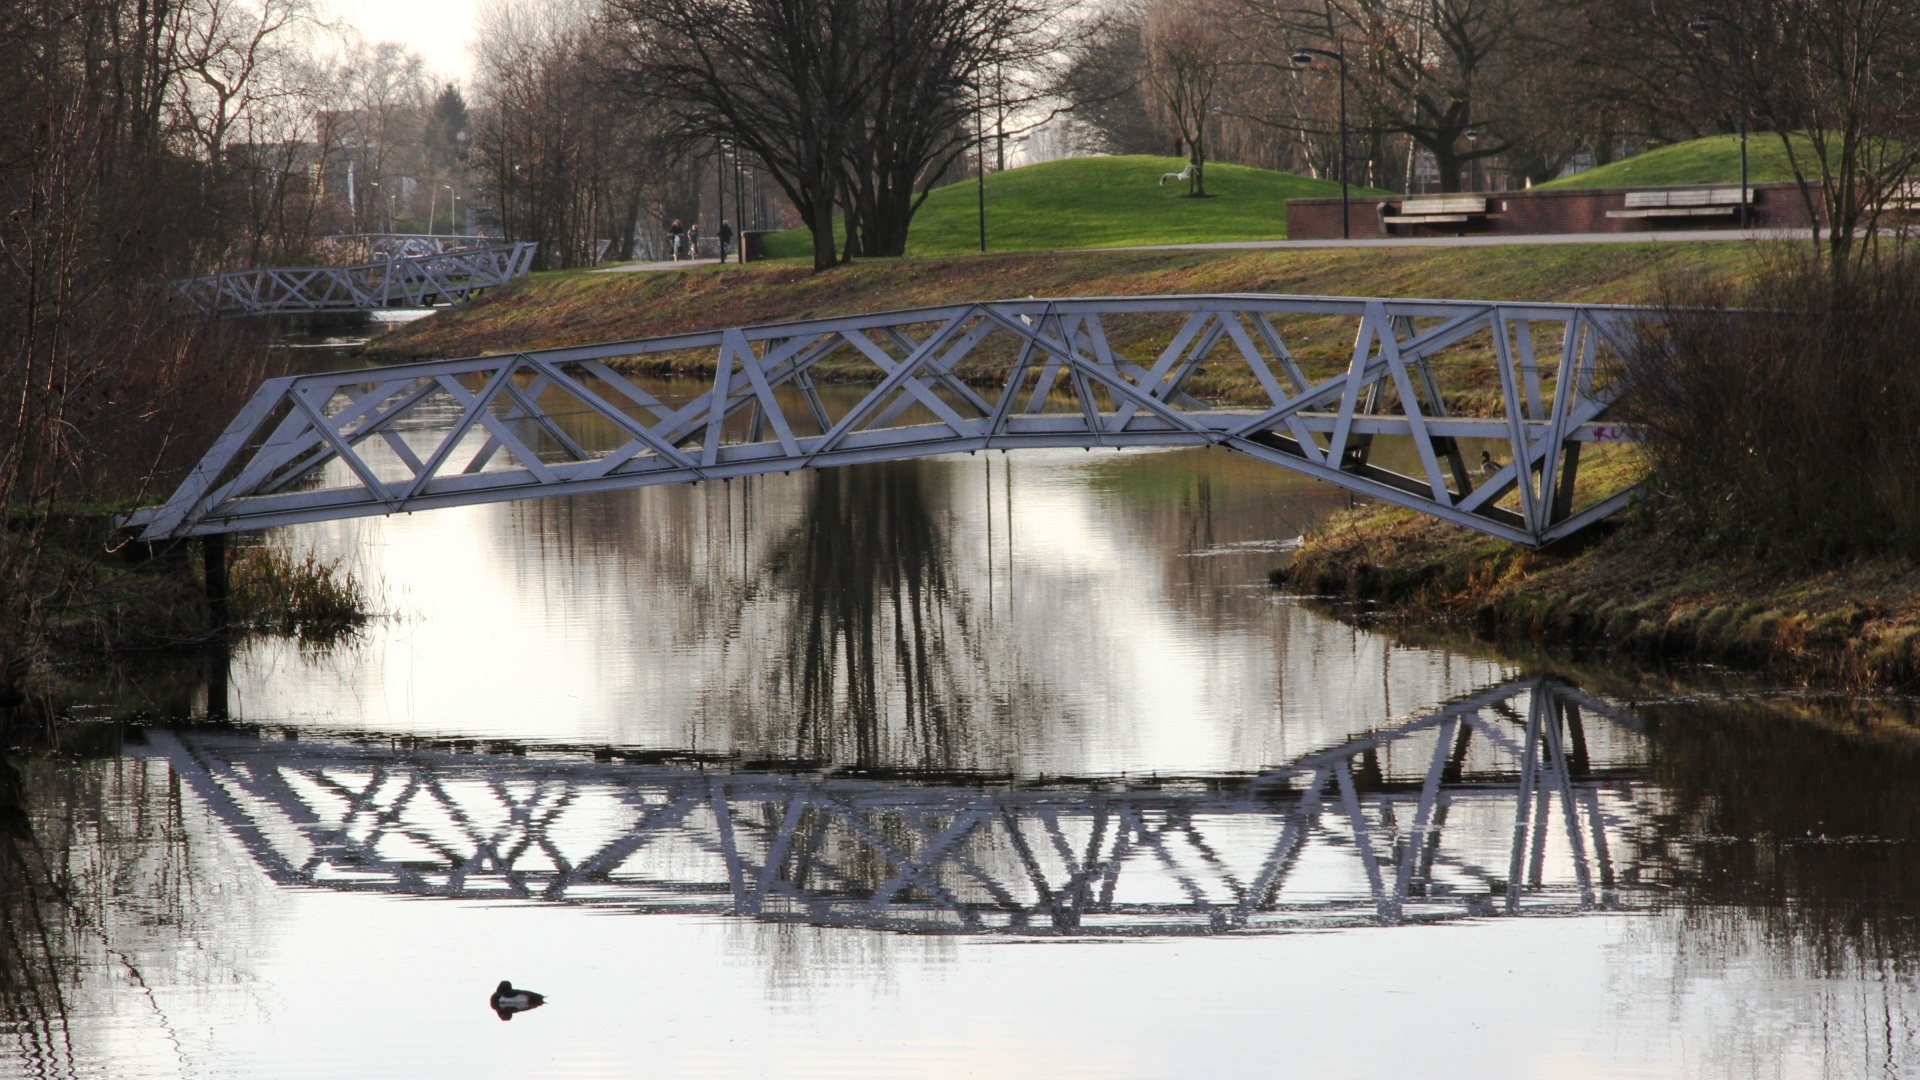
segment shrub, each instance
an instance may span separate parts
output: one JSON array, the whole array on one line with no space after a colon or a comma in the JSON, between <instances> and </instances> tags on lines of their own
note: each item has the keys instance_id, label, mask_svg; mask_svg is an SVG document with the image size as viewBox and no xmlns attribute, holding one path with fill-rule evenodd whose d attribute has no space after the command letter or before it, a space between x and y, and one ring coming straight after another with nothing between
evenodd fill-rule
<instances>
[{"instance_id":1,"label":"shrub","mask_svg":"<svg viewBox=\"0 0 1920 1080\"><path fill-rule=\"evenodd\" d=\"M1656 525L1697 547L1805 565L1887 554L1920 558L1920 255L1901 249L1840 276L1810 261L1772 264L1743 287L1689 286L1670 293L1659 329L1648 336L1627 364L1628 411L1644 428L1652 464L1651 511Z\"/></svg>"},{"instance_id":2,"label":"shrub","mask_svg":"<svg viewBox=\"0 0 1920 1080\"><path fill-rule=\"evenodd\" d=\"M233 615L237 622L263 631L295 635L305 641L333 641L364 625L369 617L370 601L366 590L351 571L342 571L339 560L323 561L311 549L298 559L286 547L267 545L239 551L230 570Z\"/></svg>"}]
</instances>

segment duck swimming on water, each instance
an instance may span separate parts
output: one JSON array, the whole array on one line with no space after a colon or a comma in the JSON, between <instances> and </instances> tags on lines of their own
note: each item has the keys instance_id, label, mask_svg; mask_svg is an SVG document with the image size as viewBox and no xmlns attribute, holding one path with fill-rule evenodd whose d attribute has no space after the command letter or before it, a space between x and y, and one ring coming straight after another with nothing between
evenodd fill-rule
<instances>
[{"instance_id":1,"label":"duck swimming on water","mask_svg":"<svg viewBox=\"0 0 1920 1080\"><path fill-rule=\"evenodd\" d=\"M544 995L528 990L514 988L509 980L502 980L489 999L490 1006L503 1021L511 1020L514 1014L538 1008L544 1004Z\"/></svg>"}]
</instances>

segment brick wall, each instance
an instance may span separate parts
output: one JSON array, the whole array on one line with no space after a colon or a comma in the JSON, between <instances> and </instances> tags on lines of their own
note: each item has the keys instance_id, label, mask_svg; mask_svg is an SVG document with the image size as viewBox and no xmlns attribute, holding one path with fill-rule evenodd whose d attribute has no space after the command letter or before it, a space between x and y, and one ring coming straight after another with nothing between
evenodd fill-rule
<instances>
[{"instance_id":1,"label":"brick wall","mask_svg":"<svg viewBox=\"0 0 1920 1080\"><path fill-rule=\"evenodd\" d=\"M1395 226L1390 234L1382 225L1380 206L1398 207L1402 196L1354 198L1350 202L1349 233L1356 239L1396 236L1445 236L1487 234L1545 235L1579 233L1677 232L1736 227L1737 217L1669 218L1610 218L1607 211L1623 209L1628 188L1530 191L1485 193L1491 212L1482 220L1461 224ZM1752 227L1762 229L1806 229L1809 219L1797 185L1790 183L1753 184ZM1288 236L1292 239L1339 239L1342 234L1341 199L1291 199L1287 205Z\"/></svg>"}]
</instances>

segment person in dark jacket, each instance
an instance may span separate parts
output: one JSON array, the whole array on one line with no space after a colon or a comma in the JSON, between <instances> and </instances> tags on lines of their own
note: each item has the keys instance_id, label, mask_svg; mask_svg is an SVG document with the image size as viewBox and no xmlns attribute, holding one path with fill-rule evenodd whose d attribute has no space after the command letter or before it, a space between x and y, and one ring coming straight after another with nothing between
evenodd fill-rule
<instances>
[{"instance_id":1,"label":"person in dark jacket","mask_svg":"<svg viewBox=\"0 0 1920 1080\"><path fill-rule=\"evenodd\" d=\"M672 222L668 229L670 254L672 261L677 261L681 259L686 239L686 229L681 220L676 218Z\"/></svg>"},{"instance_id":2,"label":"person in dark jacket","mask_svg":"<svg viewBox=\"0 0 1920 1080\"><path fill-rule=\"evenodd\" d=\"M724 263L732 246L735 235L733 228L729 222L724 220L720 223L718 234L720 249L720 259Z\"/></svg>"}]
</instances>

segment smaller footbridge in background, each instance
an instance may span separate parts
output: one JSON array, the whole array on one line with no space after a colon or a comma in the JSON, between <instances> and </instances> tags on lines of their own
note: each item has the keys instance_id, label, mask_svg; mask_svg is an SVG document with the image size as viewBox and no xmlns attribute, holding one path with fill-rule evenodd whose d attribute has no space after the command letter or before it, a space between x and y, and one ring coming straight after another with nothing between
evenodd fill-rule
<instances>
[{"instance_id":1,"label":"smaller footbridge in background","mask_svg":"<svg viewBox=\"0 0 1920 1080\"><path fill-rule=\"evenodd\" d=\"M396 245L393 252L349 265L255 268L173 281L167 287L176 298L200 313L219 317L350 312L403 308L420 308L460 303L489 288L501 286L528 273L538 244L516 243L434 250Z\"/></svg>"},{"instance_id":2,"label":"smaller footbridge in background","mask_svg":"<svg viewBox=\"0 0 1920 1080\"><path fill-rule=\"evenodd\" d=\"M994 449L1217 446L1520 544L1537 547L1567 537L1621 509L1634 497L1636 429L1608 416L1625 390L1622 367L1652 311L1614 306L1255 295L1199 295L982 302L269 380L167 502L124 519L150 541L337 519ZM629 360L692 369L711 364L714 378L644 388L619 370Z\"/></svg>"}]
</instances>

